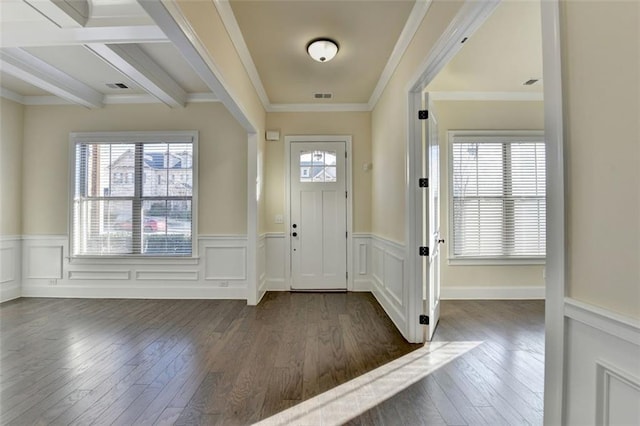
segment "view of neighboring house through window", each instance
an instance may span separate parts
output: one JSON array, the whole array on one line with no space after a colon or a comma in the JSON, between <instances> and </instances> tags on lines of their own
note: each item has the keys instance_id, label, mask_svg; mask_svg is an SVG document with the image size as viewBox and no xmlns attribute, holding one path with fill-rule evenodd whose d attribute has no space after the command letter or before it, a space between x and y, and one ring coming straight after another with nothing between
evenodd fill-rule
<instances>
[{"instance_id":1,"label":"view of neighboring house through window","mask_svg":"<svg viewBox=\"0 0 640 426\"><path fill-rule=\"evenodd\" d=\"M511 133L495 132L491 134L484 132L449 132L450 149L451 229L453 241L451 259L543 259L545 255L546 210L545 187L545 146L542 132Z\"/></svg>"},{"instance_id":2,"label":"view of neighboring house through window","mask_svg":"<svg viewBox=\"0 0 640 426\"><path fill-rule=\"evenodd\" d=\"M72 215L73 232L72 251L74 256L133 255L164 256L168 255L187 256L192 255L192 246L195 174L194 170L197 135L193 132L171 132L164 134L142 132L134 133L74 134L74 179Z\"/></svg>"},{"instance_id":3,"label":"view of neighboring house through window","mask_svg":"<svg viewBox=\"0 0 640 426\"><path fill-rule=\"evenodd\" d=\"M300 153L300 182L316 182L321 183L336 182L336 175L337 171L336 164L336 151L304 151Z\"/></svg>"}]
</instances>

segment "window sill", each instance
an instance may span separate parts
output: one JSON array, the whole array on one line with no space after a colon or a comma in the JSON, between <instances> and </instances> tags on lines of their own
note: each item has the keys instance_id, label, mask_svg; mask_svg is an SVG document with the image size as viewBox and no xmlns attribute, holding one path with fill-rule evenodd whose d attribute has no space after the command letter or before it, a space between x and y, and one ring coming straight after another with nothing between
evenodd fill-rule
<instances>
[{"instance_id":1,"label":"window sill","mask_svg":"<svg viewBox=\"0 0 640 426\"><path fill-rule=\"evenodd\" d=\"M530 265L546 265L546 258L451 258L446 262L451 266L507 266Z\"/></svg>"},{"instance_id":2,"label":"window sill","mask_svg":"<svg viewBox=\"0 0 640 426\"><path fill-rule=\"evenodd\" d=\"M75 257L67 257L70 264L81 265L93 265L97 264L106 265L198 265L200 257L196 256L110 256L77 256Z\"/></svg>"}]
</instances>

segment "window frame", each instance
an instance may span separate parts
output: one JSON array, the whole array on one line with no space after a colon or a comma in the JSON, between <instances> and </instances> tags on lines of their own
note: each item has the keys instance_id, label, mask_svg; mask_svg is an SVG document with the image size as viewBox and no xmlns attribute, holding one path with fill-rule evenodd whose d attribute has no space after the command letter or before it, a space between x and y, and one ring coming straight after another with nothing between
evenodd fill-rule
<instances>
[{"instance_id":1,"label":"window frame","mask_svg":"<svg viewBox=\"0 0 640 426\"><path fill-rule=\"evenodd\" d=\"M454 254L454 238L455 234L454 225L454 203L453 182L454 176L453 151L454 143L467 142L489 143L529 142L544 143L546 148L544 131L540 130L449 130L447 134L447 146L448 196L447 234L449 242L448 247L448 265L545 265L547 256L460 256ZM545 190L545 203L548 198Z\"/></svg>"},{"instance_id":2,"label":"window frame","mask_svg":"<svg viewBox=\"0 0 640 426\"><path fill-rule=\"evenodd\" d=\"M199 132L194 130L186 131L146 131L102 132L71 132L69 138L68 219L69 239L69 260L120 259L124 260L161 259L189 260L198 258L197 230L198 226L198 148ZM115 254L95 255L74 254L74 205L76 180L76 146L83 143L92 144L124 144L169 143L192 143L192 184L191 207L191 255L177 255L173 254L161 255L129 254ZM139 178L144 179L144 167Z\"/></svg>"}]
</instances>

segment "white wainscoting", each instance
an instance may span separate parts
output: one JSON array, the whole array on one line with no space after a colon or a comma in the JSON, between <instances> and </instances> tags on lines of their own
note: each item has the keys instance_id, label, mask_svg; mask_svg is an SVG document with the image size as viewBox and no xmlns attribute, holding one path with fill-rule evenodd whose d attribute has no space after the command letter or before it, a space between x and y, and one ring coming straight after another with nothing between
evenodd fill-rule
<instances>
[{"instance_id":1,"label":"white wainscoting","mask_svg":"<svg viewBox=\"0 0 640 426\"><path fill-rule=\"evenodd\" d=\"M371 260L371 243L372 239L370 234L357 233L352 235L352 241L353 253L351 253L352 259L352 269L349 273L349 280L348 291L372 291ZM268 291L288 291L289 289L285 281L285 235L282 233L268 233L264 235L266 251L266 287Z\"/></svg>"},{"instance_id":2,"label":"white wainscoting","mask_svg":"<svg viewBox=\"0 0 640 426\"><path fill-rule=\"evenodd\" d=\"M408 286L404 255L406 247L395 242L373 235L371 243L371 262L372 290L373 294L399 330L404 335L407 330L406 314L408 299Z\"/></svg>"},{"instance_id":3,"label":"white wainscoting","mask_svg":"<svg viewBox=\"0 0 640 426\"><path fill-rule=\"evenodd\" d=\"M82 297L105 298L186 298L247 299L247 238L243 235L199 235L198 240L198 258L91 258L69 259L69 241L66 235L54 236L24 236L22 243L22 297Z\"/></svg>"},{"instance_id":4,"label":"white wainscoting","mask_svg":"<svg viewBox=\"0 0 640 426\"><path fill-rule=\"evenodd\" d=\"M20 236L0 236L0 302L11 300L21 296L22 260L22 240Z\"/></svg>"},{"instance_id":5,"label":"white wainscoting","mask_svg":"<svg viewBox=\"0 0 640 426\"><path fill-rule=\"evenodd\" d=\"M348 273L350 273L351 291L372 291L373 287L372 279L372 238L371 234L359 233L352 234L352 260L353 258L352 267L353 270Z\"/></svg>"},{"instance_id":6,"label":"white wainscoting","mask_svg":"<svg viewBox=\"0 0 640 426\"><path fill-rule=\"evenodd\" d=\"M566 336L565 365L566 378L565 425L640 425L640 321L624 317L610 311L569 298L565 300Z\"/></svg>"},{"instance_id":7,"label":"white wainscoting","mask_svg":"<svg viewBox=\"0 0 640 426\"><path fill-rule=\"evenodd\" d=\"M285 248L285 239L283 233L270 233L265 234L266 260L266 286L268 291L287 291L290 289L286 286L285 279L285 256L284 252Z\"/></svg>"},{"instance_id":8,"label":"white wainscoting","mask_svg":"<svg viewBox=\"0 0 640 426\"><path fill-rule=\"evenodd\" d=\"M266 234L258 236L257 243L257 273L256 273L258 280L258 303L263 297L267 290L267 273L266 269L267 265L266 254Z\"/></svg>"}]
</instances>

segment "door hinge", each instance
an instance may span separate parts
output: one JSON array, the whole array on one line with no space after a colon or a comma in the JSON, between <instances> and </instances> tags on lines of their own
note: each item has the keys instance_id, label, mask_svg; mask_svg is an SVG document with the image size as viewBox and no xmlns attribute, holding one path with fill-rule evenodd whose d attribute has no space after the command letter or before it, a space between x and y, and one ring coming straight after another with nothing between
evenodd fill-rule
<instances>
[{"instance_id":1,"label":"door hinge","mask_svg":"<svg viewBox=\"0 0 640 426\"><path fill-rule=\"evenodd\" d=\"M428 178L419 178L419 187L422 188L428 188L429 184L428 183Z\"/></svg>"},{"instance_id":2,"label":"door hinge","mask_svg":"<svg viewBox=\"0 0 640 426\"><path fill-rule=\"evenodd\" d=\"M428 119L428 110L419 110L418 113L418 119L420 120L424 120Z\"/></svg>"},{"instance_id":3,"label":"door hinge","mask_svg":"<svg viewBox=\"0 0 640 426\"><path fill-rule=\"evenodd\" d=\"M348 238L348 231L345 231L345 238Z\"/></svg>"},{"instance_id":4,"label":"door hinge","mask_svg":"<svg viewBox=\"0 0 640 426\"><path fill-rule=\"evenodd\" d=\"M346 274L346 278L348 281L348 271L344 274Z\"/></svg>"},{"instance_id":5,"label":"door hinge","mask_svg":"<svg viewBox=\"0 0 640 426\"><path fill-rule=\"evenodd\" d=\"M429 316L427 315L419 315L419 324L424 325L429 325Z\"/></svg>"},{"instance_id":6,"label":"door hinge","mask_svg":"<svg viewBox=\"0 0 640 426\"><path fill-rule=\"evenodd\" d=\"M419 247L419 256L429 256L429 247L424 246L420 246L422 247Z\"/></svg>"},{"instance_id":7,"label":"door hinge","mask_svg":"<svg viewBox=\"0 0 640 426\"><path fill-rule=\"evenodd\" d=\"M348 191L345 191L345 198L348 198Z\"/></svg>"}]
</instances>

